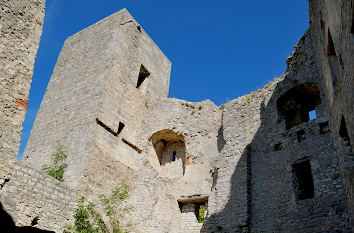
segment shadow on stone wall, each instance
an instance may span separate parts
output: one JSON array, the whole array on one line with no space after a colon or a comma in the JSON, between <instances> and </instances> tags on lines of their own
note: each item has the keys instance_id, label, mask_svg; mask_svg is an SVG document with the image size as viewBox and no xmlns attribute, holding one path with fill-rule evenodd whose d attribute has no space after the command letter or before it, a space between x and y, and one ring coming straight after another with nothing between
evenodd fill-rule
<instances>
[{"instance_id":1,"label":"shadow on stone wall","mask_svg":"<svg viewBox=\"0 0 354 233\"><path fill-rule=\"evenodd\" d=\"M7 233L55 233L52 231L42 230L37 228L28 226L22 227L20 227L16 226L13 220L9 214L4 210L2 205L0 202L0 232Z\"/></svg>"},{"instance_id":2,"label":"shadow on stone wall","mask_svg":"<svg viewBox=\"0 0 354 233\"><path fill-rule=\"evenodd\" d=\"M230 197L222 211L210 215L204 223L201 232L253 232L253 223L255 220L257 225L256 229L264 224L267 225L264 232L300 232L305 229L306 232L317 232L323 229L332 230L339 230L341 232L352 232L348 228L346 213L346 208L344 202L344 196L340 195L320 196L300 202L291 198L294 194L292 184L291 161L291 156L298 157L304 156L297 152L291 149L301 145L296 143L290 144L291 148L283 148L280 156L284 157L278 160L272 156L274 152L273 144L287 139L282 136L275 137L274 131L275 124L279 124L274 115L277 101L282 93L290 89L289 82L290 76L289 79L281 81L276 86L267 106L266 107L263 100L253 104L260 104L260 126L257 130L250 144L245 147L234 171L231 178L231 184ZM257 209L264 207L265 210L255 218L254 213L254 205ZM247 190L247 201L240 199L240 191ZM247 178L246 186L240 187L240 177ZM335 154L326 154L328 160L332 159L336 159ZM257 191L257 203L255 203L253 194L256 187ZM284 129L275 132L279 135L289 132ZM317 127L317 123L312 122L309 126L305 123L305 127ZM327 172L327 170L319 170L321 176ZM277 182L280 184L278 188L272 184ZM302 145L302 150L307 150L307 146ZM325 222L332 222L333 225L325 224ZM260 180L265 182L259 186ZM313 221L319 223L312 226ZM318 160L324 157L314 157ZM267 157L270 161L273 159L273 163L267 161ZM331 216L333 211L335 212L335 216ZM315 136L315 140L321 136ZM289 181L292 187L289 189ZM261 195L259 190L263 188ZM331 139L326 138L324 142ZM307 152L312 156L312 152ZM276 165L276 169L271 167ZM263 189L267 187L271 187L269 189ZM269 212L267 208L272 208ZM323 153L318 151L315 153ZM265 214L263 219L262 214Z\"/></svg>"}]
</instances>

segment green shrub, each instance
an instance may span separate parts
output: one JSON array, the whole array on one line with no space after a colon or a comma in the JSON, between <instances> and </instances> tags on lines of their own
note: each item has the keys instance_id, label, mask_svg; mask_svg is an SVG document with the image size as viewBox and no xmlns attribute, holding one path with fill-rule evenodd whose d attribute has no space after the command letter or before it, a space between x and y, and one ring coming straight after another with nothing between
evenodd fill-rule
<instances>
[{"instance_id":1,"label":"green shrub","mask_svg":"<svg viewBox=\"0 0 354 233\"><path fill-rule=\"evenodd\" d=\"M198 213L198 221L199 223L203 223L205 219L204 220L205 212L205 205L200 205Z\"/></svg>"},{"instance_id":2,"label":"green shrub","mask_svg":"<svg viewBox=\"0 0 354 233\"><path fill-rule=\"evenodd\" d=\"M85 199L83 196L78 202L78 208L74 214L75 222L73 226L66 226L64 232L69 233L106 233L110 232L117 233L126 233L130 232L133 225L132 223L124 221L124 214L129 213L134 209L130 206L124 205L125 201L129 196L129 187L124 181L116 187L112 192L111 196L99 195L100 205L96 207L93 203L85 201ZM105 223L102 217L97 210L103 210L104 215L105 219L109 220Z\"/></svg>"},{"instance_id":3,"label":"green shrub","mask_svg":"<svg viewBox=\"0 0 354 233\"><path fill-rule=\"evenodd\" d=\"M63 181L63 177L65 169L67 166L68 165L64 162L67 157L67 155L63 150L61 146L60 146L56 148L56 150L52 155L52 159L53 163L54 164L50 165L45 164L42 169L43 169L44 172L58 180Z\"/></svg>"}]
</instances>

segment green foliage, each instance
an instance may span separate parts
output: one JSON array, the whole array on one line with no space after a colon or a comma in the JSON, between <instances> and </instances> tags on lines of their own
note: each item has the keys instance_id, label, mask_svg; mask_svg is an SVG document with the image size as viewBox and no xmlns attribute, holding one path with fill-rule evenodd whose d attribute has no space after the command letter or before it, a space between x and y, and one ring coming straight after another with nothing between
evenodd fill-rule
<instances>
[{"instance_id":1,"label":"green foliage","mask_svg":"<svg viewBox=\"0 0 354 233\"><path fill-rule=\"evenodd\" d=\"M43 169L44 172L58 180L63 181L63 177L65 169L67 166L68 165L64 162L67 157L67 155L63 150L62 146L58 146L60 147L57 147L55 152L52 155L52 159L53 163L54 164L50 165L45 164L42 169Z\"/></svg>"},{"instance_id":2,"label":"green foliage","mask_svg":"<svg viewBox=\"0 0 354 233\"><path fill-rule=\"evenodd\" d=\"M289 100L285 102L284 107L283 105L284 110L288 111L291 110L297 110L301 108L299 107L301 107L299 103L297 103L295 99L289 99Z\"/></svg>"},{"instance_id":3,"label":"green foliage","mask_svg":"<svg viewBox=\"0 0 354 233\"><path fill-rule=\"evenodd\" d=\"M133 225L132 223L123 223L124 214L129 214L134 209L130 206L124 205L125 200L129 197L129 187L124 181L113 190L110 196L103 195L103 194L99 196L100 203L99 207L90 202L86 202L83 196L78 202L78 208L75 212L74 216L75 220L75 224L72 226L66 226L66 233L106 233L110 232L117 233L126 233L130 232ZM97 210L103 210L105 219L108 219L108 221L104 222L102 217Z\"/></svg>"},{"instance_id":4,"label":"green foliage","mask_svg":"<svg viewBox=\"0 0 354 233\"><path fill-rule=\"evenodd\" d=\"M64 232L65 233L107 233L109 232L107 227L102 219L101 215L96 211L94 207L96 206L90 202L86 202L85 198L81 197L78 201L78 209L74 212L75 224L72 226L66 226Z\"/></svg>"},{"instance_id":5,"label":"green foliage","mask_svg":"<svg viewBox=\"0 0 354 233\"><path fill-rule=\"evenodd\" d=\"M199 223L203 223L205 219L204 216L205 218L205 205L200 205L198 213L198 221Z\"/></svg>"}]
</instances>

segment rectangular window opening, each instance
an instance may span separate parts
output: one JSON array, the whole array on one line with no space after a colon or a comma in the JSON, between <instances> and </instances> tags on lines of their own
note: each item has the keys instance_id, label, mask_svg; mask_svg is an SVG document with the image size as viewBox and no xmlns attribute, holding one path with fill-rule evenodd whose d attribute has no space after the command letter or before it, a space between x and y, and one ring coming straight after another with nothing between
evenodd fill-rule
<instances>
[{"instance_id":1,"label":"rectangular window opening","mask_svg":"<svg viewBox=\"0 0 354 233\"><path fill-rule=\"evenodd\" d=\"M319 123L320 130L320 134L325 134L329 132L329 128L328 121L327 122Z\"/></svg>"},{"instance_id":2,"label":"rectangular window opening","mask_svg":"<svg viewBox=\"0 0 354 233\"><path fill-rule=\"evenodd\" d=\"M117 135L119 135L125 126L125 124L121 122L119 122L118 130L117 131Z\"/></svg>"},{"instance_id":3,"label":"rectangular window opening","mask_svg":"<svg viewBox=\"0 0 354 233\"><path fill-rule=\"evenodd\" d=\"M316 119L317 115L316 110L312 110L310 111L309 112L309 120L313 120Z\"/></svg>"},{"instance_id":4,"label":"rectangular window opening","mask_svg":"<svg viewBox=\"0 0 354 233\"><path fill-rule=\"evenodd\" d=\"M141 65L140 69L137 83L136 88L139 88L144 81L151 73L142 65Z\"/></svg>"},{"instance_id":5,"label":"rectangular window opening","mask_svg":"<svg viewBox=\"0 0 354 233\"><path fill-rule=\"evenodd\" d=\"M299 143L305 140L306 139L305 132L304 130L301 130L297 132L297 140Z\"/></svg>"},{"instance_id":6,"label":"rectangular window opening","mask_svg":"<svg viewBox=\"0 0 354 233\"><path fill-rule=\"evenodd\" d=\"M310 160L306 160L298 163L292 164L293 180L295 195L295 196L297 200L302 200L312 198L314 197L314 189L313 178L311 168Z\"/></svg>"},{"instance_id":7,"label":"rectangular window opening","mask_svg":"<svg viewBox=\"0 0 354 233\"><path fill-rule=\"evenodd\" d=\"M282 150L282 142L277 143L275 144L273 149L275 150L273 151L278 151Z\"/></svg>"},{"instance_id":8,"label":"rectangular window opening","mask_svg":"<svg viewBox=\"0 0 354 233\"><path fill-rule=\"evenodd\" d=\"M96 123L102 127L114 136L116 137L118 134L111 129L105 124L97 118L96 119Z\"/></svg>"}]
</instances>

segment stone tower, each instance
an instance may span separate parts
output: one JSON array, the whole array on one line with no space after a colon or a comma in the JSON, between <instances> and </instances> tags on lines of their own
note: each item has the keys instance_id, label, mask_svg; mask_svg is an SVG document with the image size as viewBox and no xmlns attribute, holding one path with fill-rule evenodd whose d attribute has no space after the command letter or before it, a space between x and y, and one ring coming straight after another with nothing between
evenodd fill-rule
<instances>
[{"instance_id":1,"label":"stone tower","mask_svg":"<svg viewBox=\"0 0 354 233\"><path fill-rule=\"evenodd\" d=\"M68 38L65 42L44 97L23 156L24 163L28 164L40 170L45 163L50 164L51 155L57 146L62 146L70 157L68 167L64 178L71 187L78 187L89 160L94 160L102 154L109 154L131 169L135 168L134 161L138 159L141 146L139 135L141 131L143 115L142 109L148 100L168 96L169 82L171 63L128 12L124 9Z\"/></svg>"}]
</instances>

